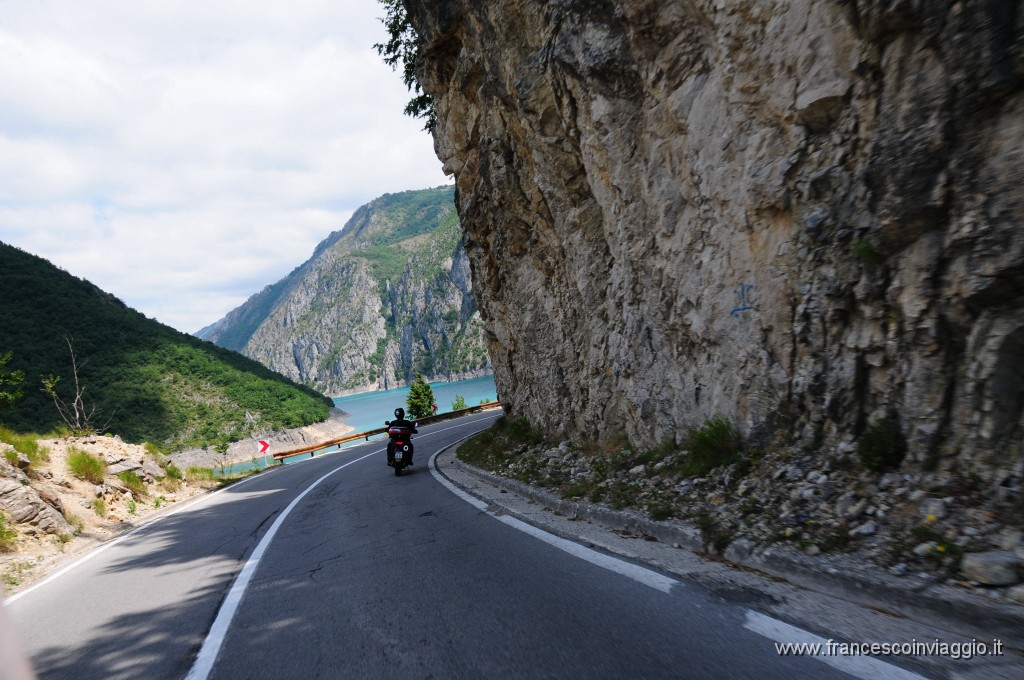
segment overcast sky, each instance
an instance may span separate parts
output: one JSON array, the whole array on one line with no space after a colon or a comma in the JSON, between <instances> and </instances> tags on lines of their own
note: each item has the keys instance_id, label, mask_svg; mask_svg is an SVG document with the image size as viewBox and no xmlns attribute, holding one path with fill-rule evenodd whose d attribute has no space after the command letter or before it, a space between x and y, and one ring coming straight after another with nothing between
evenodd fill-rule
<instances>
[{"instance_id":1,"label":"overcast sky","mask_svg":"<svg viewBox=\"0 0 1024 680\"><path fill-rule=\"evenodd\" d=\"M133 0L0 0L0 240L42 257L113 294L142 313L190 334L213 322L308 258L319 241L343 226L355 209L383 193L448 184L422 122L401 115L409 96L399 75L383 64L371 46L385 38L377 0L179 0L158 3Z\"/></svg>"}]
</instances>

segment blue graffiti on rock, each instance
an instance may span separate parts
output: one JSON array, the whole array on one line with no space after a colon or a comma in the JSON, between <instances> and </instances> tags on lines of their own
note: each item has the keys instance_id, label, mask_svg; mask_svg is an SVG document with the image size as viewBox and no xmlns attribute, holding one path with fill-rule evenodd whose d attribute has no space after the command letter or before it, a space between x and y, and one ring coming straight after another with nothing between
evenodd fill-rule
<instances>
[{"instance_id":1,"label":"blue graffiti on rock","mask_svg":"<svg viewBox=\"0 0 1024 680\"><path fill-rule=\"evenodd\" d=\"M738 287L733 290L736 297L736 303L730 313L732 317L737 318L749 318L749 312L756 310L756 302L751 295L754 288L754 284L745 284L742 280Z\"/></svg>"}]
</instances>

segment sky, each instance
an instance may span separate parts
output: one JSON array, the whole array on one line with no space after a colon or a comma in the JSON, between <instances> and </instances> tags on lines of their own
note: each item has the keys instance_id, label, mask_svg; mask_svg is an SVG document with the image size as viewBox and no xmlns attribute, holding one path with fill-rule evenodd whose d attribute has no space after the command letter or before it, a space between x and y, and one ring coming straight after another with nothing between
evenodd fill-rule
<instances>
[{"instance_id":1,"label":"sky","mask_svg":"<svg viewBox=\"0 0 1024 680\"><path fill-rule=\"evenodd\" d=\"M372 46L384 41L383 8L374 0L176 0L167 3L130 0L0 0L0 240L43 258L113 294L147 316L190 334L216 321L265 286L274 283L311 256L316 244L343 226L357 208L382 194L448 184L422 121L401 114L410 96L398 74L385 65Z\"/></svg>"}]
</instances>

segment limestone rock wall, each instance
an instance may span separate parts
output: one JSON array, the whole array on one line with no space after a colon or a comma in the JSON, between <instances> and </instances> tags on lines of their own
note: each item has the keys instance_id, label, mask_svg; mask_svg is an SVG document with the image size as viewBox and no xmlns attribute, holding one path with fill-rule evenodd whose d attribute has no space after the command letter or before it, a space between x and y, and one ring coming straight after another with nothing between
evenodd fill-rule
<instances>
[{"instance_id":1,"label":"limestone rock wall","mask_svg":"<svg viewBox=\"0 0 1024 680\"><path fill-rule=\"evenodd\" d=\"M625 430L634 442L652 444L720 413L752 434L783 426L813 445L854 439L873 420L895 415L908 438L913 462L951 466L969 460L988 481L1010 485L1021 477L1024 401L1024 12L1018 1L886 0L554 0L406 0L409 16L421 38L419 77L437 105L436 152L457 186L457 203L501 399L508 411L555 432L610 436Z\"/></svg>"},{"instance_id":2,"label":"limestone rock wall","mask_svg":"<svg viewBox=\"0 0 1024 680\"><path fill-rule=\"evenodd\" d=\"M469 264L461 242L461 233L452 202L451 186L385 195L358 209L342 230L331 234L316 249L312 257L280 281L264 289L217 323L199 332L200 337L243 353L281 374L333 396L403 386L422 373L428 380L450 380L489 374L490 367L484 347L482 324L473 296Z\"/></svg>"}]
</instances>

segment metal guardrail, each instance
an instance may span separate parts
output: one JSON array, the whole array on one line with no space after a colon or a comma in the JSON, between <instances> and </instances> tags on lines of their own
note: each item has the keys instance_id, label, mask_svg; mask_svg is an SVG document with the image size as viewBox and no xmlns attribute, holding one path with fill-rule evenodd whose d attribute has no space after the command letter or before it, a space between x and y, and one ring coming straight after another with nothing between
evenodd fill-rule
<instances>
[{"instance_id":1,"label":"metal guardrail","mask_svg":"<svg viewBox=\"0 0 1024 680\"><path fill-rule=\"evenodd\" d=\"M272 453L274 460L283 463L284 459L305 454L315 455L317 451L361 439L369 440L373 436L386 433L388 428L383 427L363 432L356 433L318 443ZM488 403L418 419L416 422L421 426L491 409L501 407L499 400Z\"/></svg>"}]
</instances>

